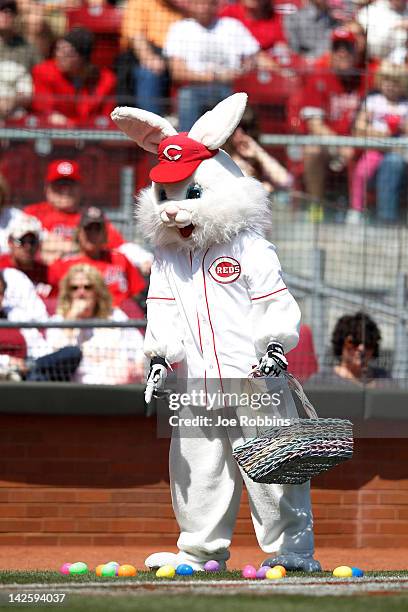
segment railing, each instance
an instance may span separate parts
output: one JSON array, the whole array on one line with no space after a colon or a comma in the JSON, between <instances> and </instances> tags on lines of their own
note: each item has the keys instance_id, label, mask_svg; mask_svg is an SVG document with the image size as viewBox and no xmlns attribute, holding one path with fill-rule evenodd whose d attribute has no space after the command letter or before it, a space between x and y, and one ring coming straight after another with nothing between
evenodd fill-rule
<instances>
[{"instance_id":1,"label":"railing","mask_svg":"<svg viewBox=\"0 0 408 612\"><path fill-rule=\"evenodd\" d=\"M407 268L404 262L394 269L386 291L379 291L381 296L371 297L369 288L363 284L346 290L336 278L327 278L327 263L330 247L322 247L315 231L308 239L306 230L312 225L302 220L300 224L298 240L310 250L310 261L308 267L297 272L295 264L291 265L290 249L281 257L287 282L295 296L310 301L310 312L306 319L312 326L316 350L321 364L324 359L330 325L327 316L328 304L334 302L342 308L364 308L383 319L392 327L393 367L393 376L400 378L408 378L408 339ZM123 133L115 130L83 130L8 128L0 128L0 141L37 141L36 145L45 155L49 144L56 141L86 142L115 142L135 146ZM408 137L388 138L292 135L281 134L264 134L261 138L262 144L273 147L301 148L306 145L349 146L365 149L408 149ZM108 211L109 218L121 224L127 239L133 239L133 229L129 221L133 216L135 169L133 165L123 165L120 175L120 206L114 211ZM146 324L140 320L121 322L87 320L87 321L38 323L38 327L125 327L129 326L142 327ZM271 237L283 252L289 237L279 231L280 218L278 213L278 225ZM408 237L399 237L394 234L388 238L387 248L393 249L393 239L401 240L401 251L407 250ZM33 327L33 324L0 321L0 327L24 328ZM376 240L376 236L368 237L364 229L360 237L362 252L369 240ZM368 256L362 255L363 266L367 266ZM384 278L387 273L385 267L380 271ZM286 224L290 231L290 218ZM348 233L344 232L345 240Z\"/></svg>"}]
</instances>

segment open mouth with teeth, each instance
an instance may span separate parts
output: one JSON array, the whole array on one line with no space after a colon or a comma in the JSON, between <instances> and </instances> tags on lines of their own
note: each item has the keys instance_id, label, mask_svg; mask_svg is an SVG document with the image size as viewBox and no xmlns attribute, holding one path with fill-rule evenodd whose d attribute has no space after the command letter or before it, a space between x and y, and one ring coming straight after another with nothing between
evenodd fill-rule
<instances>
[{"instance_id":1,"label":"open mouth with teeth","mask_svg":"<svg viewBox=\"0 0 408 612\"><path fill-rule=\"evenodd\" d=\"M189 238L191 235L195 227L193 224L189 224L188 226L181 228L179 228L179 231L182 237L185 238Z\"/></svg>"}]
</instances>

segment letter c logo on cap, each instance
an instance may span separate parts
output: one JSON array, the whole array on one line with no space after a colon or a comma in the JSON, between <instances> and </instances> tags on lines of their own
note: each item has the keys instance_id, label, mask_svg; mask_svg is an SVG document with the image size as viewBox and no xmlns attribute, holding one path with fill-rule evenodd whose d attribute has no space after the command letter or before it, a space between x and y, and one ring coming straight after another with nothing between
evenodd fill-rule
<instances>
[{"instance_id":1,"label":"letter c logo on cap","mask_svg":"<svg viewBox=\"0 0 408 612\"><path fill-rule=\"evenodd\" d=\"M166 146L163 152L164 156L171 161L176 161L181 158L181 154L179 154L171 155L169 152L171 149L179 151L182 151L182 147L178 145L174 144L173 144Z\"/></svg>"}]
</instances>

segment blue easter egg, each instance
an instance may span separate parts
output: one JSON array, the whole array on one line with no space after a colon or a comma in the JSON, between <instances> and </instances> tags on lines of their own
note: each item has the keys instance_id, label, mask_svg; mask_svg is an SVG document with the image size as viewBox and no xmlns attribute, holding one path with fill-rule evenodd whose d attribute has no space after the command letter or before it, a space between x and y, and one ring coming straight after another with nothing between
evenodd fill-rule
<instances>
[{"instance_id":1,"label":"blue easter egg","mask_svg":"<svg viewBox=\"0 0 408 612\"><path fill-rule=\"evenodd\" d=\"M364 571L359 568L355 567L352 567L352 576L355 577L363 577L364 575Z\"/></svg>"},{"instance_id":2,"label":"blue easter egg","mask_svg":"<svg viewBox=\"0 0 408 612\"><path fill-rule=\"evenodd\" d=\"M193 568L190 565L186 564L181 564L177 566L176 570L176 574L179 575L192 575L194 572Z\"/></svg>"}]
</instances>

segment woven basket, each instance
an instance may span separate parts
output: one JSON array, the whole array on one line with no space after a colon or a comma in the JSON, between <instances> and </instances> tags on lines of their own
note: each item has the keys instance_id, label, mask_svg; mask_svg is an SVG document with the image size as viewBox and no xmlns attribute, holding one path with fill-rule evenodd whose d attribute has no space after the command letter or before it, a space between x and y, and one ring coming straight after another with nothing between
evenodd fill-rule
<instances>
[{"instance_id":1,"label":"woven basket","mask_svg":"<svg viewBox=\"0 0 408 612\"><path fill-rule=\"evenodd\" d=\"M272 427L264 431L259 437L252 439L233 450L233 455L240 466L252 481L262 483L293 484L304 483L314 476L333 467L338 464L351 458L353 453L353 443L352 424L349 420L337 419L319 419L313 407L304 392L300 384L292 375L285 373L289 385L299 397L306 412L310 418L293 420L289 426Z\"/></svg>"}]
</instances>

